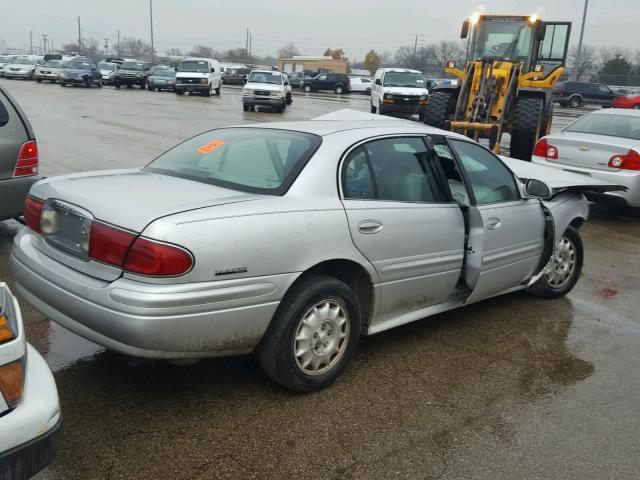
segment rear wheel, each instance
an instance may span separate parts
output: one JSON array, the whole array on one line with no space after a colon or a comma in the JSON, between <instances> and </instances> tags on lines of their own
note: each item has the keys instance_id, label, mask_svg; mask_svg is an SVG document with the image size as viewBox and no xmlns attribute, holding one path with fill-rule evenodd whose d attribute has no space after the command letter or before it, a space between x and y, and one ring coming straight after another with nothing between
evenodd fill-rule
<instances>
[{"instance_id":1,"label":"rear wheel","mask_svg":"<svg viewBox=\"0 0 640 480\"><path fill-rule=\"evenodd\" d=\"M512 118L510 150L510 157L530 161L536 142L540 138L542 118L544 107L544 102L542 98L534 97L521 96L516 98Z\"/></svg>"},{"instance_id":2,"label":"rear wheel","mask_svg":"<svg viewBox=\"0 0 640 480\"><path fill-rule=\"evenodd\" d=\"M569 226L558 243L549 271L542 276L537 282L528 289L529 293L542 298L558 298L564 296L572 290L577 282L581 273L584 255L582 241L578 230L571 226Z\"/></svg>"},{"instance_id":3,"label":"rear wheel","mask_svg":"<svg viewBox=\"0 0 640 480\"><path fill-rule=\"evenodd\" d=\"M303 88L306 93L310 93L312 90L311 85L307 85L309 84L303 86L305 87Z\"/></svg>"},{"instance_id":4,"label":"rear wheel","mask_svg":"<svg viewBox=\"0 0 640 480\"><path fill-rule=\"evenodd\" d=\"M424 113L424 123L439 129L450 130L450 126L448 125L447 121L452 119L455 111L458 95L458 91L448 91L437 91L430 97L429 102L425 108Z\"/></svg>"},{"instance_id":5,"label":"rear wheel","mask_svg":"<svg viewBox=\"0 0 640 480\"><path fill-rule=\"evenodd\" d=\"M341 85L337 85L334 90L336 94L342 94L344 91L344 87Z\"/></svg>"},{"instance_id":6,"label":"rear wheel","mask_svg":"<svg viewBox=\"0 0 640 480\"><path fill-rule=\"evenodd\" d=\"M216 96L219 96L221 91L221 87L220 86L216 88L215 87L215 92Z\"/></svg>"},{"instance_id":7,"label":"rear wheel","mask_svg":"<svg viewBox=\"0 0 640 480\"><path fill-rule=\"evenodd\" d=\"M375 106L374 107L373 103L372 101L370 107L370 112L373 114L375 114L377 110Z\"/></svg>"},{"instance_id":8,"label":"rear wheel","mask_svg":"<svg viewBox=\"0 0 640 480\"><path fill-rule=\"evenodd\" d=\"M360 313L357 300L352 290L344 283L334 278L322 275L311 275L298 283L286 294L261 342L256 351L256 357L265 372L272 380L289 389L298 392L308 392L321 389L331 384L344 369L355 350L360 333Z\"/></svg>"},{"instance_id":9,"label":"rear wheel","mask_svg":"<svg viewBox=\"0 0 640 480\"><path fill-rule=\"evenodd\" d=\"M582 104L582 98L578 96L574 96L569 99L569 106L572 108L577 108L581 106Z\"/></svg>"}]
</instances>

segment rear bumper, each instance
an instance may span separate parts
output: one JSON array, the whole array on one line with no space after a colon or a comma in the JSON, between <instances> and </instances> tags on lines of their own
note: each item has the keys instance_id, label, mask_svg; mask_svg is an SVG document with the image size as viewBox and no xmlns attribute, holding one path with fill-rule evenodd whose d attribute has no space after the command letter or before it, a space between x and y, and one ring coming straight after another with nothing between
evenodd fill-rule
<instances>
[{"instance_id":1,"label":"rear bumper","mask_svg":"<svg viewBox=\"0 0 640 480\"><path fill-rule=\"evenodd\" d=\"M532 162L546 166L592 177L597 180L620 185L628 187L628 191L620 191L608 192L601 194L588 194L589 199L596 201L604 201L634 207L640 207L640 172L628 170L618 170L606 171L568 165L558 164L541 157L533 156Z\"/></svg>"},{"instance_id":2,"label":"rear bumper","mask_svg":"<svg viewBox=\"0 0 640 480\"><path fill-rule=\"evenodd\" d=\"M60 429L62 423L57 390L51 371L44 360L32 346L27 346L27 366L23 399L14 410L0 418L0 479L5 480L26 480L45 468L54 458L57 447Z\"/></svg>"},{"instance_id":3,"label":"rear bumper","mask_svg":"<svg viewBox=\"0 0 640 480\"><path fill-rule=\"evenodd\" d=\"M32 176L15 178L4 180L0 180L0 221L21 216L24 208L24 201L32 185L42 178L38 174Z\"/></svg>"},{"instance_id":4,"label":"rear bumper","mask_svg":"<svg viewBox=\"0 0 640 480\"><path fill-rule=\"evenodd\" d=\"M132 356L151 358L190 358L250 353L262 338L281 299L298 274L291 273L261 277L188 284L148 284L124 278L109 282L101 281L72 269L49 257L38 249L39 238L28 229L24 229L15 237L10 262L17 284L17 289L27 301L55 322L89 340L113 350Z\"/></svg>"}]
</instances>

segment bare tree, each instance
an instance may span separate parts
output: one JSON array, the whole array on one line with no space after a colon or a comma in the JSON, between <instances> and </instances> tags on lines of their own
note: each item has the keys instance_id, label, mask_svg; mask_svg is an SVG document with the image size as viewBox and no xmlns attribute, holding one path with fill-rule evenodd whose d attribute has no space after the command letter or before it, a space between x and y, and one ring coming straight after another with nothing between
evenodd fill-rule
<instances>
[{"instance_id":1,"label":"bare tree","mask_svg":"<svg viewBox=\"0 0 640 480\"><path fill-rule=\"evenodd\" d=\"M300 55L300 52L294 42L289 42L277 52L278 59L279 58L290 58L294 56Z\"/></svg>"},{"instance_id":2,"label":"bare tree","mask_svg":"<svg viewBox=\"0 0 640 480\"><path fill-rule=\"evenodd\" d=\"M129 38L124 38L120 43L120 51L122 56L131 58L140 59L151 58L152 54L152 50L150 45L143 41L139 39Z\"/></svg>"},{"instance_id":3,"label":"bare tree","mask_svg":"<svg viewBox=\"0 0 640 480\"><path fill-rule=\"evenodd\" d=\"M393 54L389 51L385 51L381 53L380 58L381 65L387 65L393 62Z\"/></svg>"},{"instance_id":4,"label":"bare tree","mask_svg":"<svg viewBox=\"0 0 640 480\"><path fill-rule=\"evenodd\" d=\"M464 64L465 54L465 50L460 42L443 40L436 44L430 45L433 56L434 67L443 68L448 61L453 61L460 66Z\"/></svg>"},{"instance_id":5,"label":"bare tree","mask_svg":"<svg viewBox=\"0 0 640 480\"><path fill-rule=\"evenodd\" d=\"M432 52L429 48L421 47L414 50L414 48L409 46L405 46L403 47L399 47L395 55L395 63L402 67L421 70L425 69L428 65L433 56Z\"/></svg>"},{"instance_id":6,"label":"bare tree","mask_svg":"<svg viewBox=\"0 0 640 480\"><path fill-rule=\"evenodd\" d=\"M611 60L619 57L628 60L632 59L633 57L631 50L628 48L617 46L602 46L599 50L601 64L605 64Z\"/></svg>"},{"instance_id":7,"label":"bare tree","mask_svg":"<svg viewBox=\"0 0 640 480\"><path fill-rule=\"evenodd\" d=\"M567 60L567 64L570 74L575 75L576 81L580 81L584 74L596 68L598 60L598 52L595 46L585 44L582 48L579 63L577 56L577 46L572 46L568 53Z\"/></svg>"},{"instance_id":8,"label":"bare tree","mask_svg":"<svg viewBox=\"0 0 640 480\"><path fill-rule=\"evenodd\" d=\"M203 58L216 58L216 52L210 47L202 45L196 45L187 55L189 56Z\"/></svg>"}]
</instances>

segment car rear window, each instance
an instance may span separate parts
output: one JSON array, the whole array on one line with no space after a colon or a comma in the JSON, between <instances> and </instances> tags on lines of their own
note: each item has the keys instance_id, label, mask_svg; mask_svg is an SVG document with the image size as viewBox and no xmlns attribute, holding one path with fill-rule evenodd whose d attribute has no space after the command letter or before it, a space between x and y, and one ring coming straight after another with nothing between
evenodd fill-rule
<instances>
[{"instance_id":1,"label":"car rear window","mask_svg":"<svg viewBox=\"0 0 640 480\"><path fill-rule=\"evenodd\" d=\"M628 115L594 114L590 114L582 117L567 127L563 131L612 136L640 140L640 117Z\"/></svg>"},{"instance_id":2,"label":"car rear window","mask_svg":"<svg viewBox=\"0 0 640 480\"><path fill-rule=\"evenodd\" d=\"M4 127L9 121L9 113L2 101L1 99L0 102L0 127Z\"/></svg>"},{"instance_id":3,"label":"car rear window","mask_svg":"<svg viewBox=\"0 0 640 480\"><path fill-rule=\"evenodd\" d=\"M287 130L260 128L228 128L210 131L189 139L163 154L147 166L144 171L166 174L236 190L275 195L281 195L285 193L321 143L321 138L315 135Z\"/></svg>"}]
</instances>

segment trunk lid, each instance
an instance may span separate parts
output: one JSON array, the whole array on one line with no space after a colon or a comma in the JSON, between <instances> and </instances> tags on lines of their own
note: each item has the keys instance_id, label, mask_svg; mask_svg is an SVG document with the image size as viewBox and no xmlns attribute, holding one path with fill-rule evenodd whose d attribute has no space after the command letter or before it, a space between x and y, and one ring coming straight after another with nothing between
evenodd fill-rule
<instances>
[{"instance_id":1,"label":"trunk lid","mask_svg":"<svg viewBox=\"0 0 640 480\"><path fill-rule=\"evenodd\" d=\"M257 195L231 190L200 182L135 169L102 171L68 175L44 180L36 184L31 191L32 195L44 200L55 199L71 204L86 210L97 220L139 233L150 223L159 218L181 212L206 207L255 200L263 197Z\"/></svg>"},{"instance_id":2,"label":"trunk lid","mask_svg":"<svg viewBox=\"0 0 640 480\"><path fill-rule=\"evenodd\" d=\"M558 148L558 159L548 161L555 163L599 170L613 170L607 166L611 156L628 153L631 148L639 146L638 140L627 138L572 132L561 132L546 137L548 144Z\"/></svg>"}]
</instances>

